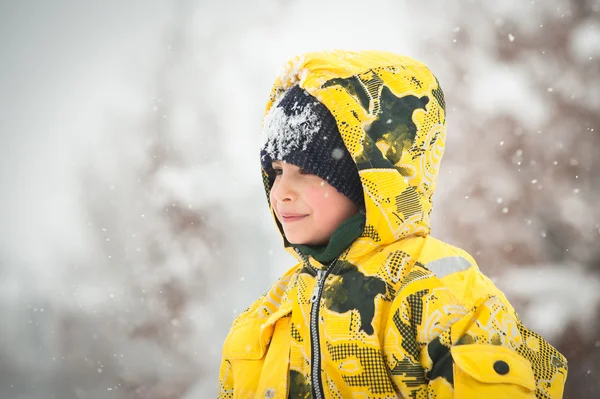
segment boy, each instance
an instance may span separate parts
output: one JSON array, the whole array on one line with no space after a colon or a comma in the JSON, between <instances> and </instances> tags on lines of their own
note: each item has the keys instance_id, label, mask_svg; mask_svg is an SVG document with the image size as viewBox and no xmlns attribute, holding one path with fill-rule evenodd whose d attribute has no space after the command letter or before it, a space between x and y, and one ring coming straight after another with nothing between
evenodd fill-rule
<instances>
[{"instance_id":1,"label":"boy","mask_svg":"<svg viewBox=\"0 0 600 399\"><path fill-rule=\"evenodd\" d=\"M433 194L445 140L445 102L439 83L426 66L410 58L378 51L310 53L289 63L285 74L275 82L264 120L265 141L261 151L262 172L269 203L287 250L300 262L281 277L272 288L235 320L223 347L223 360L220 370L220 398L536 398L561 398L567 371L566 359L541 337L524 327L507 299L480 270L470 254L431 237L429 225Z\"/></svg>"}]
</instances>

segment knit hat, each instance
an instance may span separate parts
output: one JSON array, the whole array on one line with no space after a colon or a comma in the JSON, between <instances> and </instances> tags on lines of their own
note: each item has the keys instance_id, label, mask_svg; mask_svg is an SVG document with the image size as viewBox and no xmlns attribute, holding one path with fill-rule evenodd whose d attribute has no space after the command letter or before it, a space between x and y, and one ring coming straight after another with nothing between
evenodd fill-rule
<instances>
[{"instance_id":1,"label":"knit hat","mask_svg":"<svg viewBox=\"0 0 600 399\"><path fill-rule=\"evenodd\" d=\"M264 121L263 140L261 151L261 165L270 178L274 179L275 175L272 166L272 161L279 160L298 166L308 173L319 176L360 207L364 209L364 197L363 190L357 167L345 145L339 132L335 118L327 108L305 90L296 85L286 91L281 100L271 108Z\"/></svg>"}]
</instances>

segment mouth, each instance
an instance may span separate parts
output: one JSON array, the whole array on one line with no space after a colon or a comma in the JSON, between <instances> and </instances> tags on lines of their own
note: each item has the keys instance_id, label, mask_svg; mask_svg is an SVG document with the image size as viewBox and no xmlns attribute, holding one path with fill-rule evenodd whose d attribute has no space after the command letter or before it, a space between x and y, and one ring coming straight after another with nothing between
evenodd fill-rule
<instances>
[{"instance_id":1,"label":"mouth","mask_svg":"<svg viewBox=\"0 0 600 399\"><path fill-rule=\"evenodd\" d=\"M308 216L309 215L293 214L288 214L284 213L280 215L281 217L281 221L285 223L289 223L301 220Z\"/></svg>"}]
</instances>

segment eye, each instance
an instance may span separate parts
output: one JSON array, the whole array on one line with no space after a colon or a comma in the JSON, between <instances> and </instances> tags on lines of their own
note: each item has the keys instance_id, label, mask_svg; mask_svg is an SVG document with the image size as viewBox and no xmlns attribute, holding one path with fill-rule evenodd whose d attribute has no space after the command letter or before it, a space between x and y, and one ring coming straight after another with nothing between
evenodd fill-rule
<instances>
[{"instance_id":1,"label":"eye","mask_svg":"<svg viewBox=\"0 0 600 399\"><path fill-rule=\"evenodd\" d=\"M273 168L274 172L275 177L276 176L279 176L283 174L283 170L280 168Z\"/></svg>"},{"instance_id":2,"label":"eye","mask_svg":"<svg viewBox=\"0 0 600 399\"><path fill-rule=\"evenodd\" d=\"M307 175L312 175L312 173L310 173L303 169L300 169L299 172L300 174Z\"/></svg>"}]
</instances>

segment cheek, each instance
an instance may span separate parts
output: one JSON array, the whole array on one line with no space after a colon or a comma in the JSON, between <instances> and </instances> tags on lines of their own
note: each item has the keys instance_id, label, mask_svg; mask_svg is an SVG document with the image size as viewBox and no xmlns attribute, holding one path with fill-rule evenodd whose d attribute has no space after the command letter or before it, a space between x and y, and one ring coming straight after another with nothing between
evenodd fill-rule
<instances>
[{"instance_id":1,"label":"cheek","mask_svg":"<svg viewBox=\"0 0 600 399\"><path fill-rule=\"evenodd\" d=\"M305 196L306 200L310 205L314 213L319 215L321 217L331 217L335 213L336 205L336 195L337 193L334 188L319 186L310 189L305 192Z\"/></svg>"},{"instance_id":2,"label":"cheek","mask_svg":"<svg viewBox=\"0 0 600 399\"><path fill-rule=\"evenodd\" d=\"M340 223L357 212L358 208L346 197L334 188L330 186L328 187L322 187L314 188L307 192L305 198L309 201L316 220L325 230L332 231L336 229Z\"/></svg>"}]
</instances>

